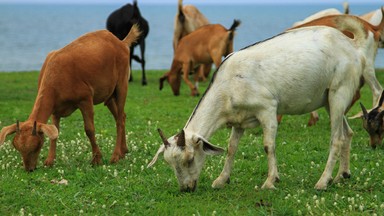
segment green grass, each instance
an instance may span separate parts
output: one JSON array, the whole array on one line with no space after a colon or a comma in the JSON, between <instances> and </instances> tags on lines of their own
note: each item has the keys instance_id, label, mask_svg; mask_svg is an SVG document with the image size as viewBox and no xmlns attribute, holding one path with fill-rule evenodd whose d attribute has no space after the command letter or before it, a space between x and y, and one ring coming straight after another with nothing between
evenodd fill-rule
<instances>
[{"instance_id":1,"label":"green grass","mask_svg":"<svg viewBox=\"0 0 384 216\"><path fill-rule=\"evenodd\" d=\"M0 215L136 215L317 215L362 215L384 215L384 171L384 147L373 150L368 146L368 135L362 128L361 119L348 120L355 133L352 143L351 156L351 179L339 184L333 184L325 192L312 189L322 173L328 156L330 131L328 116L324 110L320 110L320 120L315 127L306 127L309 115L295 116L284 116L277 138L277 156L281 182L276 185L278 190L261 190L260 187L267 177L267 161L263 148L260 128L248 130L241 140L231 178L231 183L221 190L212 189L211 184L220 173L225 159L225 155L208 158L201 174L197 190L193 193L180 193L174 173L162 158L153 167L147 170L146 166L162 143L156 129L160 127L168 137L175 134L183 127L199 98L193 98L183 82L180 97L174 97L168 84L162 91L158 91L158 79L164 71L148 71L149 86L140 86L140 77L138 72L134 72L136 80L130 84L126 105L127 120L126 127L130 152L127 157L116 164L108 164L115 144L115 125L112 117L105 106L99 105L95 107L95 124L98 144L103 154L103 165L95 167L90 166L91 147L83 129L82 118L79 111L62 120L55 164L51 169L43 166L49 146L47 140L40 155L38 169L31 173L24 172L20 155L11 144L12 136L0 148ZM36 94L38 72L0 73L0 128L27 119L32 108ZM221 129L209 141L226 148L230 129ZM363 87L361 100L368 108L371 104L371 94L367 87ZM357 103L348 114L352 115L360 111ZM68 180L68 185L52 183L63 179ZM377 72L378 80L384 80L383 70ZM200 92L204 91L208 84L204 83L200 85Z\"/></svg>"}]
</instances>

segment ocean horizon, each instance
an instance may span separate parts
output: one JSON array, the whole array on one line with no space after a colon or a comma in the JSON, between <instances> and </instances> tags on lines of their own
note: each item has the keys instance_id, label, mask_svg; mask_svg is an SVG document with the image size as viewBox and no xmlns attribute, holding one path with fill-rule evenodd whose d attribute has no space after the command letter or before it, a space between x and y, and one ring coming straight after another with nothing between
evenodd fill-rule
<instances>
[{"instance_id":1,"label":"ocean horizon","mask_svg":"<svg viewBox=\"0 0 384 216\"><path fill-rule=\"evenodd\" d=\"M40 70L46 56L49 52L63 47L83 34L100 29L105 29L106 20L110 13L123 5L111 4L0 4L0 72L27 71L33 71ZM236 32L234 43L234 52L249 45L272 37L291 27L294 22L301 20L315 12L329 8L336 8L343 12L342 4L310 4L306 5L300 4L281 5L269 4L233 4L229 5L196 5L199 9L208 19L212 23L218 23L229 28L235 19L240 19L242 23ZM142 15L148 20L150 27L149 35L146 40L146 69L157 70L169 69L173 58L172 38L173 34L173 23L177 8L176 3L161 5L147 4L139 5ZM360 15L380 8L382 5L368 4L350 5L351 14ZM384 68L384 49L379 49L376 60L375 68ZM140 65L134 62L132 66L132 70L141 70ZM135 54L139 54L139 48L135 48Z\"/></svg>"}]
</instances>

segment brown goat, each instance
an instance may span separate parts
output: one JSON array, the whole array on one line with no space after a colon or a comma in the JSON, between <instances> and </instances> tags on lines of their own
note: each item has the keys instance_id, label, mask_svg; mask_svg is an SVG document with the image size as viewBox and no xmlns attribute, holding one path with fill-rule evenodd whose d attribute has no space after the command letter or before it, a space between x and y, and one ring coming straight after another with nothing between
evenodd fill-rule
<instances>
[{"instance_id":1,"label":"brown goat","mask_svg":"<svg viewBox=\"0 0 384 216\"><path fill-rule=\"evenodd\" d=\"M177 13L175 17L174 26L173 49L175 51L178 44L182 37L186 36L200 27L206 25L210 24L208 20L195 6L191 5L182 5L182 0L178 0L178 8ZM209 74L212 68L212 64L205 64L198 67L198 73L201 79L205 81Z\"/></svg>"},{"instance_id":2,"label":"brown goat","mask_svg":"<svg viewBox=\"0 0 384 216\"><path fill-rule=\"evenodd\" d=\"M240 21L235 20L229 30L219 24L211 24L203 26L181 39L179 44L176 49L172 64L170 71L164 74L160 79L160 91L163 87L163 82L167 79L173 91L174 95L179 95L181 80L181 73L183 73L183 78L186 83L190 87L192 96L198 96L199 94L197 87L190 82L188 78L189 73L192 69L201 64L208 64L213 62L217 68L219 67L222 57L227 55L233 52L233 40L236 27L240 25ZM195 81L197 81L197 77L195 74Z\"/></svg>"},{"instance_id":3,"label":"brown goat","mask_svg":"<svg viewBox=\"0 0 384 216\"><path fill-rule=\"evenodd\" d=\"M56 143L58 136L60 117L66 117L79 108L83 116L85 131L91 143L93 156L92 164L100 164L102 156L95 139L94 116L93 105L104 102L115 118L117 130L117 139L111 162L115 162L124 157L127 150L125 132L125 118L124 107L127 93L128 79L130 72L129 57L130 53L129 46L141 35L136 24L122 41L106 30L96 31L83 35L68 45L59 50L49 53L43 65L39 76L37 96L31 113L27 121L14 124L3 128L0 133L0 146L4 143L6 136L16 132L13 142L14 147L21 153L25 170L30 172L36 168L39 154L44 142L44 134L50 138L50 146L48 156L44 164L48 166L53 165L56 154ZM46 124L51 115L53 125Z\"/></svg>"}]
</instances>

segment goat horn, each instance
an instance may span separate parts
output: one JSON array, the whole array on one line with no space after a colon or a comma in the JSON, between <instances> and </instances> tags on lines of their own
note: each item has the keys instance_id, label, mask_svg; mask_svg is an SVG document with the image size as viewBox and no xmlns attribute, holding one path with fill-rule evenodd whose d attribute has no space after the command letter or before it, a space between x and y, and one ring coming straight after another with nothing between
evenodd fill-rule
<instances>
[{"instance_id":1,"label":"goat horn","mask_svg":"<svg viewBox=\"0 0 384 216\"><path fill-rule=\"evenodd\" d=\"M19 121L20 120L17 120L16 125L16 133L19 133L20 132Z\"/></svg>"},{"instance_id":2,"label":"goat horn","mask_svg":"<svg viewBox=\"0 0 384 216\"><path fill-rule=\"evenodd\" d=\"M167 139L164 135L161 129L159 127L158 130L159 134L162 139L163 143L164 143L165 147L169 147L170 145L170 144Z\"/></svg>"},{"instance_id":3,"label":"goat horn","mask_svg":"<svg viewBox=\"0 0 384 216\"><path fill-rule=\"evenodd\" d=\"M35 120L34 122L33 128L32 132L32 136L33 134L34 136L37 135L36 124L37 124Z\"/></svg>"},{"instance_id":4,"label":"goat horn","mask_svg":"<svg viewBox=\"0 0 384 216\"><path fill-rule=\"evenodd\" d=\"M183 129L178 135L177 146L181 147L185 147L185 133Z\"/></svg>"},{"instance_id":5,"label":"goat horn","mask_svg":"<svg viewBox=\"0 0 384 216\"><path fill-rule=\"evenodd\" d=\"M366 109L362 103L360 103L361 108L363 112L363 118L366 119L368 118L368 114Z\"/></svg>"}]
</instances>

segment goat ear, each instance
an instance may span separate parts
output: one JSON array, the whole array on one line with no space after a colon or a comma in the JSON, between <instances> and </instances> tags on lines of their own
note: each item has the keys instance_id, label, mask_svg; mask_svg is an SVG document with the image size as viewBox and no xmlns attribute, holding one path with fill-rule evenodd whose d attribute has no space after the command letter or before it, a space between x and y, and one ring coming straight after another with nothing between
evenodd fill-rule
<instances>
[{"instance_id":1,"label":"goat ear","mask_svg":"<svg viewBox=\"0 0 384 216\"><path fill-rule=\"evenodd\" d=\"M40 129L39 131L43 132L47 137L49 137L50 140L54 140L57 139L58 135L58 129L55 127L57 126L45 124L41 124Z\"/></svg>"},{"instance_id":2,"label":"goat ear","mask_svg":"<svg viewBox=\"0 0 384 216\"><path fill-rule=\"evenodd\" d=\"M157 160L159 155L165 151L166 147L165 145L161 145L161 146L158 150L151 162L147 165L147 168L151 167Z\"/></svg>"},{"instance_id":3,"label":"goat ear","mask_svg":"<svg viewBox=\"0 0 384 216\"><path fill-rule=\"evenodd\" d=\"M225 150L222 148L214 145L206 141L203 141L203 149L206 154L211 155L215 155L222 154Z\"/></svg>"},{"instance_id":4,"label":"goat ear","mask_svg":"<svg viewBox=\"0 0 384 216\"><path fill-rule=\"evenodd\" d=\"M193 140L196 146L201 145L202 145L203 150L205 154L210 155L215 155L222 154L225 150L223 148L216 146L212 144L208 141L202 137L195 135L193 136Z\"/></svg>"},{"instance_id":5,"label":"goat ear","mask_svg":"<svg viewBox=\"0 0 384 216\"><path fill-rule=\"evenodd\" d=\"M167 80L168 80L169 72L168 72L162 76L159 80L159 90L162 90L164 85L164 81Z\"/></svg>"},{"instance_id":6,"label":"goat ear","mask_svg":"<svg viewBox=\"0 0 384 216\"><path fill-rule=\"evenodd\" d=\"M362 103L360 103L361 108L363 113L362 117L364 118L362 119L366 119L364 120L368 119L368 113L366 109Z\"/></svg>"},{"instance_id":7,"label":"goat ear","mask_svg":"<svg viewBox=\"0 0 384 216\"><path fill-rule=\"evenodd\" d=\"M1 131L0 134L0 144L1 146L4 142L6 137L7 136L16 132L17 128L18 123L17 125L16 123L14 124L13 124L9 126L4 127Z\"/></svg>"},{"instance_id":8,"label":"goat ear","mask_svg":"<svg viewBox=\"0 0 384 216\"><path fill-rule=\"evenodd\" d=\"M170 145L170 144L167 139L166 136L165 136L160 128L158 128L158 132L165 146L165 147L169 147Z\"/></svg>"}]
</instances>

